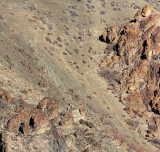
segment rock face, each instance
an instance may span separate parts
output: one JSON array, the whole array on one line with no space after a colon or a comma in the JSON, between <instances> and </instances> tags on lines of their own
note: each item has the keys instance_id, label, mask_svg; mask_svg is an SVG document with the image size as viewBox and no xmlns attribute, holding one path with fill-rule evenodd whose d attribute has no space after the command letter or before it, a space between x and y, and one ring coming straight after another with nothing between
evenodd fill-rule
<instances>
[{"instance_id":1,"label":"rock face","mask_svg":"<svg viewBox=\"0 0 160 152\"><path fill-rule=\"evenodd\" d=\"M45 97L42 101L41 100L37 106L38 109L42 109L42 111L44 111L49 118L50 119L56 118L58 116L59 102L59 101L52 99L54 98Z\"/></svg>"},{"instance_id":2,"label":"rock face","mask_svg":"<svg viewBox=\"0 0 160 152\"><path fill-rule=\"evenodd\" d=\"M20 133L24 134L28 134L33 131L35 131L37 133L44 133L46 131L51 129L51 125L49 121L50 117L50 115L48 115L48 111L43 111L40 109L36 109L38 108L33 107L33 105L27 105L29 106L25 109L24 109L14 116L8 120L6 127L8 131L16 133L20 132ZM56 107L52 112L52 113L56 111L59 107L56 105L54 106ZM50 98L50 101L54 101L54 100ZM38 105L39 108L41 101ZM52 116L52 120L54 118L56 118ZM54 104L54 103L55 102L51 103ZM57 114L58 116L58 113Z\"/></svg>"},{"instance_id":3,"label":"rock face","mask_svg":"<svg viewBox=\"0 0 160 152\"><path fill-rule=\"evenodd\" d=\"M160 14L158 14L153 10L151 6L145 4L136 14L133 20L126 23L126 24L119 26L113 26L109 27L104 31L103 36L104 42L108 43L107 48L105 52L107 54L100 64L101 70L100 74L106 78L110 80L115 90L121 94L124 99L126 99L122 102L128 106L124 109L131 115L135 114L140 117L144 117L145 113L150 112L152 116L152 120L155 115L157 120L159 123L160 107L160 44L159 46L160 39ZM157 136L160 137L158 123L154 124L157 129ZM149 120L151 116L147 115L144 123L147 123ZM149 135L153 134L153 129L148 131ZM133 123L130 121L126 121L130 124ZM147 126L150 128L151 124Z\"/></svg>"},{"instance_id":4,"label":"rock face","mask_svg":"<svg viewBox=\"0 0 160 152\"><path fill-rule=\"evenodd\" d=\"M45 97L44 99L40 101L37 105L37 107L35 107L32 105L28 105L22 100L17 100L13 103L17 106L15 107L23 107L21 108L16 108L16 112L18 113L8 120L6 127L7 130L11 132L17 133L28 134L32 132L41 133L43 133L48 130L51 130L51 125L49 121L50 119L54 119L58 117L59 103L59 101L52 99L54 98ZM19 102L19 106L18 104Z\"/></svg>"},{"instance_id":5,"label":"rock face","mask_svg":"<svg viewBox=\"0 0 160 152\"><path fill-rule=\"evenodd\" d=\"M10 103L12 102L12 98L10 93L1 88L0 89L0 94L1 98L5 99L9 102L7 103Z\"/></svg>"}]
</instances>

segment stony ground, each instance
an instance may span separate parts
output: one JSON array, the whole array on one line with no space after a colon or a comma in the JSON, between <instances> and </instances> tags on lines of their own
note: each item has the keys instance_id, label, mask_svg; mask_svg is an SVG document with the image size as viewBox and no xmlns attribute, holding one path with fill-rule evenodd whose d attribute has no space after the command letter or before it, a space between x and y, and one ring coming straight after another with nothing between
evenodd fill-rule
<instances>
[{"instance_id":1,"label":"stony ground","mask_svg":"<svg viewBox=\"0 0 160 152\"><path fill-rule=\"evenodd\" d=\"M86 152L91 151L104 151L110 152L137 151L141 152L146 151L158 151L158 149L146 140L139 134L135 128L127 124L125 120L131 117L123 110L124 106L119 101L119 96L115 91L110 89L109 83L99 76L99 69L98 65L104 56L104 51L106 47L106 43L102 43L99 39L99 37L107 26L122 24L133 18L138 9L148 2L156 9L159 10L159 2L155 1L142 1L135 0L131 1L119 0L112 1L112 0L43 0L6 0L4 1L0 0L0 47L1 53L0 60L1 96L0 104L2 113L0 127L0 150L29 152L30 151L40 151L44 152L53 151L67 152L68 151ZM50 97L59 101L57 108L51 105L51 111L49 106L52 100L41 100L45 97ZM57 115L50 118L52 111L56 111ZM22 98L24 102L17 100Z\"/></svg>"}]
</instances>

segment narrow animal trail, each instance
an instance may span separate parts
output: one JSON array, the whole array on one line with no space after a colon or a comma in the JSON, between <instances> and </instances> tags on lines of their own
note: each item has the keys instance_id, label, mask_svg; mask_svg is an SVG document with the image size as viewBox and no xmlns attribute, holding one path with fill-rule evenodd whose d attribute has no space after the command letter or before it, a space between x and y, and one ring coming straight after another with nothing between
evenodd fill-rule
<instances>
[{"instance_id":1,"label":"narrow animal trail","mask_svg":"<svg viewBox=\"0 0 160 152\"><path fill-rule=\"evenodd\" d=\"M65 0L33 0L8 0L4 1L0 1L0 48L1 52L0 61L1 61L0 68L1 87L11 93L12 97L16 98L16 102L10 105L5 104L6 96L1 99L1 105L3 113L3 122L0 126L0 130L7 138L0 139L0 146L3 140L3 148L7 145L9 151L40 151L48 152L51 151L74 151L78 152L97 151L112 151L116 152L131 151L141 152L146 151L158 151L158 149L144 139L133 126L128 125L125 121L131 117L123 110L124 106L121 102L120 94L116 93L110 83L99 75L99 63L103 58L107 44L100 41L99 38L105 28L111 25L119 25L131 20L140 7L146 4L144 0L139 1L135 0L128 2L124 0ZM58 114L58 116L51 112L54 108L52 105L53 100L49 98L41 100L46 97L50 97L59 101L55 109ZM21 103L18 99L23 99L29 106ZM26 107L26 114L20 107ZM24 127L27 122L32 120L32 125L30 123ZM6 122L8 125L8 132L5 128ZM14 116L19 113L19 119ZM156 3L151 2L155 7L157 7ZM52 110L47 106L51 104ZM42 121L39 116L43 116ZM16 130L20 128L21 132ZM15 126L16 122L19 126ZM5 117L6 113L9 116Z\"/></svg>"}]
</instances>

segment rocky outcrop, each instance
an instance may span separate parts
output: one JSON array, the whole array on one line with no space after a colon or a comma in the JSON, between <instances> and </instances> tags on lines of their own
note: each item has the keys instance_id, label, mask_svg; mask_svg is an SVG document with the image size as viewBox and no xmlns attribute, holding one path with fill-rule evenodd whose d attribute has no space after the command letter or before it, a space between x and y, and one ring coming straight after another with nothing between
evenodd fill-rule
<instances>
[{"instance_id":1,"label":"rocky outcrop","mask_svg":"<svg viewBox=\"0 0 160 152\"><path fill-rule=\"evenodd\" d=\"M50 142L50 138L53 140L54 147L54 151L64 151L67 149L75 150L77 149L81 151L93 151L94 148L96 151L100 148L102 148L102 141L95 135L99 132L95 132L95 127L93 123L87 120L87 114L86 107L82 106L74 108L67 108L67 110L60 110L60 105L59 101L54 99L50 97L46 97L41 100L37 105L28 104L22 99L12 98L12 103L8 104L7 98L3 98L1 95L0 100L1 107L2 122L5 123L4 128L5 132L2 131L0 134L0 151L5 152L11 148L9 144L11 140L16 139L16 144L18 139L23 140L28 140L26 141L33 140L30 138L40 138L42 141L42 137L46 139L45 135L49 135L50 137L46 142ZM20 142L21 146L23 145L23 142ZM3 88L3 92L7 92ZM8 114L7 111L11 111ZM9 117L5 117L6 114ZM58 142L58 148L56 146Z\"/></svg>"},{"instance_id":2,"label":"rocky outcrop","mask_svg":"<svg viewBox=\"0 0 160 152\"><path fill-rule=\"evenodd\" d=\"M12 102L12 98L10 93L5 90L1 88L0 89L0 97L3 99L5 99L9 102L7 103L11 103Z\"/></svg>"},{"instance_id":3,"label":"rocky outcrop","mask_svg":"<svg viewBox=\"0 0 160 152\"><path fill-rule=\"evenodd\" d=\"M52 119L58 117L58 114L59 110L58 112L59 108L59 101L55 100L54 99L49 97L46 97L38 103L37 107L38 109L42 109L42 111L44 111L49 119Z\"/></svg>"},{"instance_id":4,"label":"rocky outcrop","mask_svg":"<svg viewBox=\"0 0 160 152\"><path fill-rule=\"evenodd\" d=\"M21 101L19 102L22 108L16 109L16 112L20 112L8 120L6 127L8 131L16 133L20 132L23 134L29 134L30 132L43 133L48 130L51 130L51 125L49 121L51 119L58 117L59 103L59 102L51 98L46 97L41 101L38 103L37 107L32 106L34 105L30 105L24 106L24 104L25 104L23 100L19 100Z\"/></svg>"},{"instance_id":5,"label":"rocky outcrop","mask_svg":"<svg viewBox=\"0 0 160 152\"><path fill-rule=\"evenodd\" d=\"M151 117L147 112L155 112L150 115L157 115L159 118L160 110L160 88L159 90L160 76L160 48L159 44L160 38L160 14L157 14L150 5L144 5L136 14L133 20L126 23L120 26L113 26L109 27L104 31L103 36L103 40L108 43L106 51L105 50L106 56L100 63L101 70L100 74L104 77L110 80L115 90L121 94L123 98L123 104L128 106L123 110L126 110L128 114L132 115L134 114L140 117L143 117L145 124ZM153 133L157 130L149 129L148 131L148 135L153 137ZM132 125L135 123L131 120L127 120L127 124ZM159 129L158 124L153 124ZM159 138L159 130L157 131Z\"/></svg>"},{"instance_id":6,"label":"rocky outcrop","mask_svg":"<svg viewBox=\"0 0 160 152\"><path fill-rule=\"evenodd\" d=\"M36 131L36 133L42 133L46 131L51 129L51 126L49 121L44 112L40 110L34 109L32 109L19 114L17 114L10 119L8 121L6 127L8 131L16 133L28 134L32 131Z\"/></svg>"}]
</instances>

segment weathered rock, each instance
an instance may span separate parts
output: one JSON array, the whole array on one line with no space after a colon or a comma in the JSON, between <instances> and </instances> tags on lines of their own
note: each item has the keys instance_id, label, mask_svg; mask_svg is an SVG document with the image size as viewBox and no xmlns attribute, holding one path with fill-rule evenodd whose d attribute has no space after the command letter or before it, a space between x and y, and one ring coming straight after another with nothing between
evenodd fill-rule
<instances>
[{"instance_id":1,"label":"weathered rock","mask_svg":"<svg viewBox=\"0 0 160 152\"><path fill-rule=\"evenodd\" d=\"M145 123L148 119L150 119L152 115L152 113L151 112L145 112L142 114L142 118Z\"/></svg>"},{"instance_id":2,"label":"weathered rock","mask_svg":"<svg viewBox=\"0 0 160 152\"><path fill-rule=\"evenodd\" d=\"M132 109L131 106L128 106L124 109L128 114L133 115L134 114Z\"/></svg>"},{"instance_id":3,"label":"weathered rock","mask_svg":"<svg viewBox=\"0 0 160 152\"><path fill-rule=\"evenodd\" d=\"M78 121L82 124L84 124L90 128L93 128L95 126L91 123L86 121L81 119L81 120Z\"/></svg>"},{"instance_id":4,"label":"weathered rock","mask_svg":"<svg viewBox=\"0 0 160 152\"><path fill-rule=\"evenodd\" d=\"M106 41L107 33L107 31L104 31L103 34L103 40Z\"/></svg>"},{"instance_id":5,"label":"weathered rock","mask_svg":"<svg viewBox=\"0 0 160 152\"><path fill-rule=\"evenodd\" d=\"M10 93L5 90L1 88L0 89L0 97L8 101L8 103L11 103L12 102L12 98Z\"/></svg>"},{"instance_id":6,"label":"weathered rock","mask_svg":"<svg viewBox=\"0 0 160 152\"><path fill-rule=\"evenodd\" d=\"M108 27L106 31L104 31L103 36L104 41L108 42L109 43L115 44L116 43L118 39L118 33L119 35L118 31L119 33L119 27L117 26L110 26L109 29Z\"/></svg>"},{"instance_id":7,"label":"weathered rock","mask_svg":"<svg viewBox=\"0 0 160 152\"><path fill-rule=\"evenodd\" d=\"M102 68L106 66L106 65L112 62L112 59L109 57L107 56L101 61L100 66Z\"/></svg>"},{"instance_id":8,"label":"weathered rock","mask_svg":"<svg viewBox=\"0 0 160 152\"><path fill-rule=\"evenodd\" d=\"M133 126L135 125L135 121L131 119L127 119L126 122L128 125Z\"/></svg>"},{"instance_id":9,"label":"weathered rock","mask_svg":"<svg viewBox=\"0 0 160 152\"><path fill-rule=\"evenodd\" d=\"M80 109L73 110L72 113L74 121L75 122L79 122L79 120L84 119L82 120L86 120L86 111L85 107L81 107Z\"/></svg>"},{"instance_id":10,"label":"weathered rock","mask_svg":"<svg viewBox=\"0 0 160 152\"><path fill-rule=\"evenodd\" d=\"M73 126L74 121L73 117L72 110L68 110L64 115L64 117L63 115L60 122L60 126L61 125L66 128L72 128Z\"/></svg>"},{"instance_id":11,"label":"weathered rock","mask_svg":"<svg viewBox=\"0 0 160 152\"><path fill-rule=\"evenodd\" d=\"M15 106L15 112L17 113L21 113L28 109L29 107L29 105L22 99L18 99L18 100L13 98L12 102Z\"/></svg>"},{"instance_id":12,"label":"weathered rock","mask_svg":"<svg viewBox=\"0 0 160 152\"><path fill-rule=\"evenodd\" d=\"M37 110L34 115L30 118L30 122L32 119L32 127L35 128L37 134L38 133L43 133L48 130L51 130L51 125L48 119L43 111L39 110Z\"/></svg>"},{"instance_id":13,"label":"weathered rock","mask_svg":"<svg viewBox=\"0 0 160 152\"><path fill-rule=\"evenodd\" d=\"M152 129L148 129L147 134L148 137L153 137L154 135L154 130Z\"/></svg>"},{"instance_id":14,"label":"weathered rock","mask_svg":"<svg viewBox=\"0 0 160 152\"><path fill-rule=\"evenodd\" d=\"M48 118L44 112L40 109L32 108L34 107L30 106L29 109L18 114L17 114L10 119L8 121L6 127L8 131L16 133L28 134L33 131L37 133L42 133L46 131L51 129L51 125Z\"/></svg>"},{"instance_id":15,"label":"weathered rock","mask_svg":"<svg viewBox=\"0 0 160 152\"><path fill-rule=\"evenodd\" d=\"M46 115L49 119L53 119L57 117L58 117L59 107L59 101L55 100L54 99L49 97L46 97L38 103L37 107L38 109L42 109L45 113Z\"/></svg>"},{"instance_id":16,"label":"weathered rock","mask_svg":"<svg viewBox=\"0 0 160 152\"><path fill-rule=\"evenodd\" d=\"M30 112L23 112L25 113L15 115L15 116L8 120L7 125L6 127L8 131L16 133L20 132L24 134L28 134L29 130L29 122Z\"/></svg>"},{"instance_id":17,"label":"weathered rock","mask_svg":"<svg viewBox=\"0 0 160 152\"><path fill-rule=\"evenodd\" d=\"M154 14L154 11L152 7L148 4L146 5L139 10L136 14L134 18L137 19L141 19L142 17L146 17L152 14L153 12Z\"/></svg>"},{"instance_id":18,"label":"weathered rock","mask_svg":"<svg viewBox=\"0 0 160 152\"><path fill-rule=\"evenodd\" d=\"M106 78L108 78L110 82L113 86L116 91L121 93L123 98L125 95L125 103L128 107L124 108L128 114L132 115L134 114L142 118L142 120L146 123L151 120L154 122L153 112L159 115L160 113L160 95L159 91L160 75L160 59L159 61L160 53L160 48L159 44L160 38L160 14L157 14L150 5L147 4L138 11L135 15L134 19L131 21L118 27L112 26L108 27L103 34L103 38L106 43L108 43L107 48L109 49L104 52L108 55L101 61L100 66L102 70L100 74ZM154 132L148 127L148 137L154 137ZM134 121L129 119L125 122L134 127ZM157 127L157 132L159 135L159 127ZM147 124L150 125L150 123Z\"/></svg>"}]
</instances>

